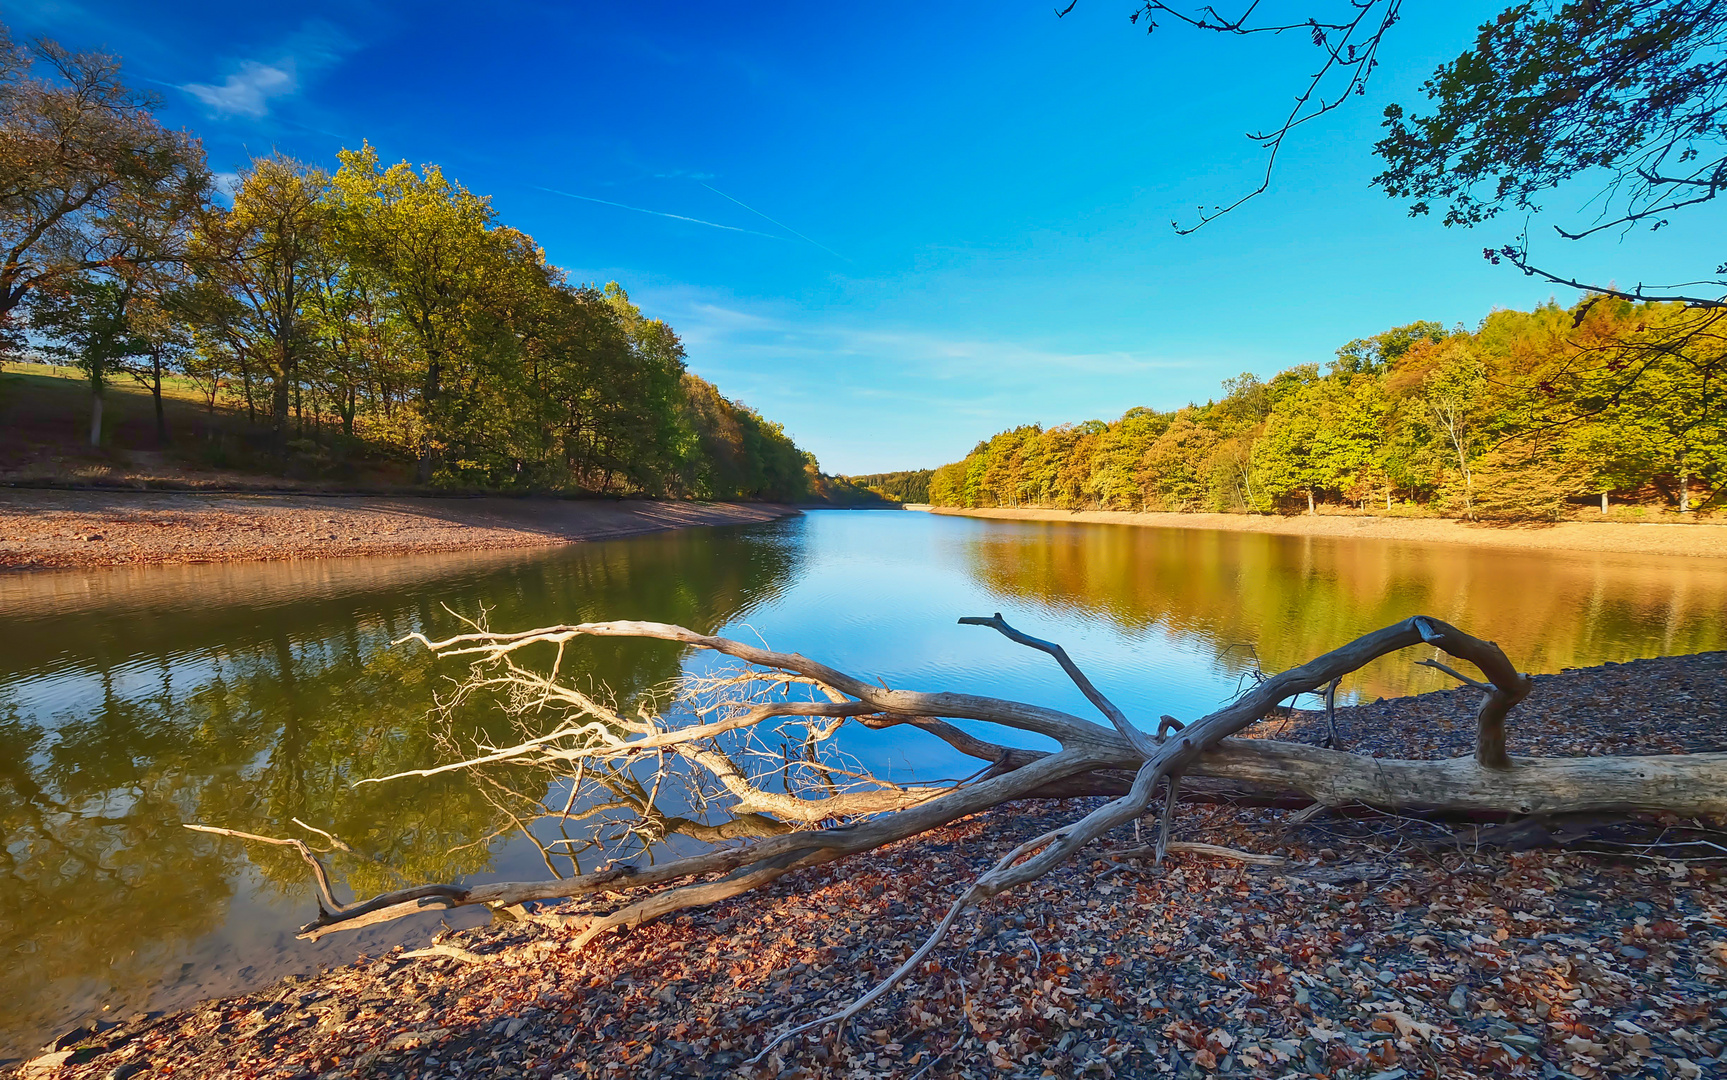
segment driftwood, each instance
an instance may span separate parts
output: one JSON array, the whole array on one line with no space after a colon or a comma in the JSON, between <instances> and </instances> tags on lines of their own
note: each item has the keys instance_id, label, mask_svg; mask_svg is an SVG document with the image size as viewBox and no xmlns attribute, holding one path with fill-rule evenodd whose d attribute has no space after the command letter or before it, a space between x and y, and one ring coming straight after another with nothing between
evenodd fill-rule
<instances>
[{"instance_id":1,"label":"driftwood","mask_svg":"<svg viewBox=\"0 0 1727 1080\"><path fill-rule=\"evenodd\" d=\"M1165 716L1153 732L1140 728L1094 686L1060 646L1022 634L997 616L960 621L994 629L1013 641L1050 654L1109 722L1108 727L1062 711L984 696L891 689L807 659L660 623L611 621L506 634L479 630L440 641L413 637L440 655L470 657L476 672L460 693L499 691L517 716L553 713L554 730L442 766L398 776L432 774L496 763L536 765L572 779L570 802L593 781L619 796L610 804L636 810L643 845L663 834L662 787L677 787L692 810L680 820L699 824L717 808L745 824L734 832L700 824L712 837L748 838L743 843L648 866L617 862L594 871L541 881L421 886L337 905L312 852L294 841L320 878L320 916L300 931L305 939L394 919L435 906L510 907L534 901L616 893L625 897L612 911L570 921L578 948L605 932L739 895L797 870L868 851L1014 800L1104 794L1112 798L1081 818L1017 847L960 895L933 934L896 972L847 1008L785 1032L761 1053L800 1032L852 1017L916 968L964 909L1044 874L1115 828L1142 818L1163 790L1156 842L1117 857L1163 859L1173 807L1187 785L1195 795L1321 806L1363 805L1399 812L1512 816L1635 810L1727 815L1727 754L1561 759L1511 758L1506 751L1506 717L1533 687L1498 647L1430 617L1416 616L1357 639L1291 670L1269 676L1217 711L1187 723ZM1478 668L1485 681L1468 678L1436 660L1426 662L1483 691L1474 757L1437 761L1387 761L1318 746L1230 737L1302 693L1323 692L1329 717L1338 681L1380 656L1424 644ZM673 709L627 715L559 681L517 662L526 648L564 644L579 637L634 637L672 641L742 661L737 668L691 680ZM890 784L851 766L833 740L847 723L874 729L913 725L985 765L964 781L915 785ZM986 742L951 722L980 721L1047 737L1060 745L1054 752L1027 751ZM1210 854L1262 862L1277 858L1217 848Z\"/></svg>"}]
</instances>

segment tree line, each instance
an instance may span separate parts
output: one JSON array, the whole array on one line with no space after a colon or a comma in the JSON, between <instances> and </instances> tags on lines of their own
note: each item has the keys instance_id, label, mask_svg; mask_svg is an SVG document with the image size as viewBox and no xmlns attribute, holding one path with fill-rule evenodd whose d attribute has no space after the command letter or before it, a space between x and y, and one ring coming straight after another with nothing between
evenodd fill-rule
<instances>
[{"instance_id":1,"label":"tree line","mask_svg":"<svg viewBox=\"0 0 1727 1080\"><path fill-rule=\"evenodd\" d=\"M845 478L852 484L886 500L903 503L925 504L929 502L929 484L933 469L922 469L849 476Z\"/></svg>"},{"instance_id":2,"label":"tree line","mask_svg":"<svg viewBox=\"0 0 1727 1080\"><path fill-rule=\"evenodd\" d=\"M364 445L411 461L416 483L477 488L801 500L833 485L783 429L686 370L684 348L672 326L644 315L616 282L600 287L571 282L528 235L501 222L490 203L432 165L387 164L370 144L338 153L335 171L278 154L255 160L230 185L215 185L197 137L165 128L155 116L156 99L127 87L112 55L70 52L50 40L18 46L0 26L0 332L13 353L33 345L80 367L91 386L91 443L100 444L104 390L112 379L134 378L154 394L159 441L169 441L162 400L164 376L189 378L210 406L242 409L264 432L276 458Z\"/></svg>"},{"instance_id":3,"label":"tree line","mask_svg":"<svg viewBox=\"0 0 1727 1080\"><path fill-rule=\"evenodd\" d=\"M963 459L934 470L928 498L937 505L968 507L1012 506L1218 512L1316 512L1321 504L1388 511L1416 508L1469 518L1558 519L1575 503L1617 500L1659 504L1687 513L1720 505L1727 473L1727 424L1722 423L1723 383L1727 381L1727 316L1676 303L1640 303L1597 294L1567 309L1551 302L1529 312L1497 310L1472 331L1423 320L1346 344L1328 365L1303 364L1266 379L1247 373L1225 381L1221 398L1170 412L1135 407L1113 422L1020 426L982 441Z\"/></svg>"}]
</instances>

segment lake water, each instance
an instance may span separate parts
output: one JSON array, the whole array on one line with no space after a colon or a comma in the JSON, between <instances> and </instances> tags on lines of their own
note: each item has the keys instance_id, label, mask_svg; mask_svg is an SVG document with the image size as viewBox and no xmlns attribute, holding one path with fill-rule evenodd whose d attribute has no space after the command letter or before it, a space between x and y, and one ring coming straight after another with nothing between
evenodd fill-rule
<instances>
[{"instance_id":1,"label":"lake water","mask_svg":"<svg viewBox=\"0 0 1727 1080\"><path fill-rule=\"evenodd\" d=\"M315 840L294 819L342 837L357 853L334 860L346 887L362 895L412 882L546 877L541 850L516 826L524 810L487 785L459 775L350 788L353 780L447 761L434 699L465 667L389 642L414 629L443 635L482 611L495 629L622 618L666 621L797 651L898 687L989 693L1091 714L1050 660L955 619L1000 611L1024 631L1056 639L1132 717L1198 716L1233 694L1255 662L1275 672L1412 613L1429 613L1501 644L1521 669L1535 671L1727 648L1727 560L1491 551L1471 548L1078 524L996 522L904 512L821 511L760 526L693 530L525 553L0 575L0 821L7 859L0 882L0 1059L22 1055L78 1020L170 1007L421 939L440 926L437 913L309 945L292 936L315 912L302 865L290 853L201 836L179 827L188 821ZM563 664L625 699L676 676L691 659L671 644L614 640L573 642ZM920 733L899 730L852 735L846 746L874 771L900 777L962 776L977 765ZM1440 687L1413 654L1376 663L1343 688L1353 700ZM459 742L510 731L494 710L474 706L454 719Z\"/></svg>"}]
</instances>

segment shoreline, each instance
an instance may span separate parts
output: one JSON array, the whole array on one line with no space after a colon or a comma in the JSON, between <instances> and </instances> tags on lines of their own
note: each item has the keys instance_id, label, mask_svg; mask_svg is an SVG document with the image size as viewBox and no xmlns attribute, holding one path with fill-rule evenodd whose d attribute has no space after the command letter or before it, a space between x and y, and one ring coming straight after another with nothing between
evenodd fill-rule
<instances>
[{"instance_id":1,"label":"shoreline","mask_svg":"<svg viewBox=\"0 0 1727 1080\"><path fill-rule=\"evenodd\" d=\"M1549 550L1727 559L1727 524L1701 524L1568 521L1550 524L1504 525L1470 523L1455 519L1328 515L1287 517L1237 514L1114 511L1074 511L1046 508L962 508L909 504L906 508L940 515L995 520L1100 524L1153 528L1241 532L1293 536L1422 543L1441 543L1514 550Z\"/></svg>"},{"instance_id":2,"label":"shoreline","mask_svg":"<svg viewBox=\"0 0 1727 1080\"><path fill-rule=\"evenodd\" d=\"M441 950L392 949L343 967L285 979L189 1008L86 1021L33 1056L13 1075L74 1080L157 1075L452 1080L474 1076L731 1078L897 1076L1168 1075L1222 1072L1362 1076L1404 1068L1413 1079L1452 1075L1540 1075L1549 1066L1589 1076L1602 1060L1633 1057L1685 1078L1727 1065L1727 1025L1704 1002L1727 1001L1727 870L1617 835L1580 847L1482 846L1493 830L1334 815L1292 820L1288 811L1183 802L1174 835L1285 858L1271 871L1184 853L1163 866L1108 864L1102 847L964 917L939 960L876 1006L849 1039L809 1040L756 1068L746 1063L770 1034L857 995L919 943L955 894L1013 844L1073 819L1099 801L1009 804L840 863L804 870L755 892L650 922L575 950L566 920L618 905L620 896L547 902L506 921L440 933ZM1515 746L1542 755L1718 751L1722 706L1693 692L1719 682L1727 654L1709 653L1575 669L1542 677L1512 726ZM1468 752L1478 695L1457 689L1339 708L1338 725L1351 749L1375 753ZM1312 741L1320 736L1320 713L1303 712L1250 734ZM1111 847L1133 842L1125 825Z\"/></svg>"},{"instance_id":3,"label":"shoreline","mask_svg":"<svg viewBox=\"0 0 1727 1080\"><path fill-rule=\"evenodd\" d=\"M106 490L0 489L0 572L121 566L342 558L542 547L698 526L760 523L802 513L793 507L774 504L706 503L642 500L565 500L495 497L453 497L147 492Z\"/></svg>"}]
</instances>

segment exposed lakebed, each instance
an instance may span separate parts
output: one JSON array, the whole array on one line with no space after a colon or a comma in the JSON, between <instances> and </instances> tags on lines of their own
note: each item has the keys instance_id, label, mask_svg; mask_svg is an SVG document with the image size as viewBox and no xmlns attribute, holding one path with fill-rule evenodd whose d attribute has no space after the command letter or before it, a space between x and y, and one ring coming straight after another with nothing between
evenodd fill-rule
<instances>
[{"instance_id":1,"label":"exposed lakebed","mask_svg":"<svg viewBox=\"0 0 1727 1080\"><path fill-rule=\"evenodd\" d=\"M484 609L496 629L611 618L657 619L768 642L895 685L986 692L1083 712L1087 706L1044 658L953 620L998 610L1029 631L1060 640L1130 715L1194 717L1230 695L1256 662L1273 671L1414 612L1430 613L1500 643L1522 669L1539 671L1727 647L1727 561L1544 552L1528 554L1425 545L1081 525L988 522L905 513L829 511L743 528L700 529L555 549L405 558L18 574L0 578L7 642L0 661L0 813L10 864L0 883L0 951L12 976L0 994L0 1058L22 1055L76 1020L179 1005L425 936L439 926L437 915L307 946L292 934L314 911L301 866L289 856L193 835L179 825L200 822L273 835L304 835L293 819L338 835L362 854L339 865L358 894L410 881L544 877L542 857L480 788L457 775L351 789L353 780L443 761L433 697L462 667L389 642L414 629L445 634ZM590 674L623 699L677 675L686 658L669 644L611 640L572 644L563 670ZM874 770L900 776L962 776L972 765L914 732L861 734L850 747ZM1403 658L1379 663L1344 688L1356 701L1437 688L1441 680ZM484 708L458 718L458 740L506 729Z\"/></svg>"}]
</instances>

